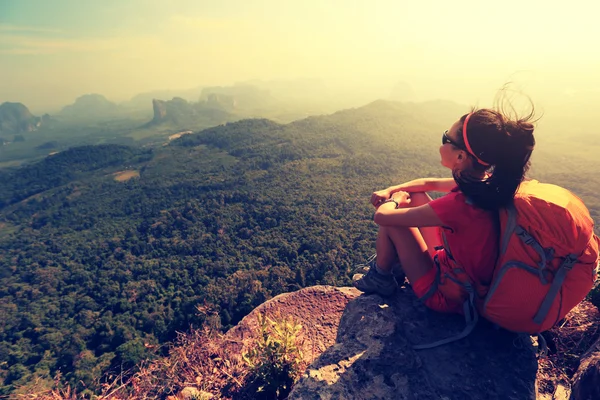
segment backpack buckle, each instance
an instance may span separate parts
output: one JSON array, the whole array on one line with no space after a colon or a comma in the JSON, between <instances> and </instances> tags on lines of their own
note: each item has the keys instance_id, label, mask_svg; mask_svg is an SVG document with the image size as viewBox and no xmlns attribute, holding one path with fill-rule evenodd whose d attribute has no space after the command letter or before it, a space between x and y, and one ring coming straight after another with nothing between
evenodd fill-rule
<instances>
[{"instance_id":1,"label":"backpack buckle","mask_svg":"<svg viewBox=\"0 0 600 400\"><path fill-rule=\"evenodd\" d=\"M568 271L570 271L577 262L577 255L573 254L568 254L565 258L558 269L563 268L567 270Z\"/></svg>"},{"instance_id":2,"label":"backpack buckle","mask_svg":"<svg viewBox=\"0 0 600 400\"><path fill-rule=\"evenodd\" d=\"M523 230L522 232L518 232L517 235L521 238L524 243L530 246L534 246L534 244L537 244L537 241L529 234L525 231Z\"/></svg>"}]
</instances>

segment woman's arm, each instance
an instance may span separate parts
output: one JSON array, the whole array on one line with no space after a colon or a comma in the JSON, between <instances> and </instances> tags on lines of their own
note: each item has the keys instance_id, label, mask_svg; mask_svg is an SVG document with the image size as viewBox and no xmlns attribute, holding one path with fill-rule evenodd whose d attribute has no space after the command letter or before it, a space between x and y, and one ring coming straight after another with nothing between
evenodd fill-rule
<instances>
[{"instance_id":1,"label":"woman's arm","mask_svg":"<svg viewBox=\"0 0 600 400\"><path fill-rule=\"evenodd\" d=\"M377 206L382 202L390 198L392 194L401 191L416 193L414 192L426 192L430 191L449 192L457 185L453 178L422 178L414 180L395 186L390 187L379 191L373 192L371 198L371 204Z\"/></svg>"},{"instance_id":2,"label":"woman's arm","mask_svg":"<svg viewBox=\"0 0 600 400\"><path fill-rule=\"evenodd\" d=\"M405 208L395 209L396 205L393 201L379 206L375 213L374 220L375 223L382 226L426 227L431 226L439 226L443 225L442 221L428 204L412 208Z\"/></svg>"},{"instance_id":3,"label":"woman's arm","mask_svg":"<svg viewBox=\"0 0 600 400\"><path fill-rule=\"evenodd\" d=\"M398 191L415 192L426 192L430 191L449 192L457 185L453 178L422 178L414 180L395 186L393 186L387 189L392 194Z\"/></svg>"}]
</instances>

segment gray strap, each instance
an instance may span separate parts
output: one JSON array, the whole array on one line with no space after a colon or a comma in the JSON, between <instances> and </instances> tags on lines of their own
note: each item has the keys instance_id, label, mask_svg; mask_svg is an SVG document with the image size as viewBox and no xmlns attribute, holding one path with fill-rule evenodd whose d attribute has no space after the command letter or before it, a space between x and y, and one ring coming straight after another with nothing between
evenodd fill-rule
<instances>
[{"instance_id":1,"label":"gray strap","mask_svg":"<svg viewBox=\"0 0 600 400\"><path fill-rule=\"evenodd\" d=\"M440 228L442 240L444 245L444 248L446 252L450 259L454 260L454 258L451 252L450 248L448 244L447 239L445 232L443 228Z\"/></svg>"},{"instance_id":2,"label":"gray strap","mask_svg":"<svg viewBox=\"0 0 600 400\"><path fill-rule=\"evenodd\" d=\"M543 285L548 284L548 282L545 276L545 272L548 260L546 251L532 235L523 228L521 226L517 226L515 231L518 237L527 245L533 248L537 252L540 257L540 262L538 262L539 269L538 274Z\"/></svg>"},{"instance_id":3,"label":"gray strap","mask_svg":"<svg viewBox=\"0 0 600 400\"><path fill-rule=\"evenodd\" d=\"M566 275L577 261L577 254L569 254L560 265L549 290L533 320L536 324L541 325L548 314L561 287L565 279Z\"/></svg>"},{"instance_id":4,"label":"gray strap","mask_svg":"<svg viewBox=\"0 0 600 400\"><path fill-rule=\"evenodd\" d=\"M418 299L422 302L424 302L432 296L438 289L439 284L440 280L440 267L437 253L434 257L434 268L436 268L436 275L434 283L424 295L420 298Z\"/></svg>"},{"instance_id":5,"label":"gray strap","mask_svg":"<svg viewBox=\"0 0 600 400\"><path fill-rule=\"evenodd\" d=\"M507 221L504 233L502 240L501 250L499 256L502 257L506 253L508 246L510 238L514 232L517 226L517 212L513 204L512 204L506 208L508 215Z\"/></svg>"},{"instance_id":6,"label":"gray strap","mask_svg":"<svg viewBox=\"0 0 600 400\"><path fill-rule=\"evenodd\" d=\"M518 261L510 261L501 266L497 276L494 280L492 285L489 289L484 301L483 310L487 309L488 303L493 297L497 289L502 282L504 275L508 272L510 268L517 268L522 269L529 272L534 275L538 275L538 269L530 266L522 262Z\"/></svg>"},{"instance_id":7,"label":"gray strap","mask_svg":"<svg viewBox=\"0 0 600 400\"><path fill-rule=\"evenodd\" d=\"M466 325L462 332L456 335L432 343L419 345L415 345L412 347L416 350L430 349L462 339L470 334L478 322L478 315L474 305L474 291L472 286L468 283L464 286L469 292L469 299L463 303L463 309L465 316Z\"/></svg>"}]
</instances>

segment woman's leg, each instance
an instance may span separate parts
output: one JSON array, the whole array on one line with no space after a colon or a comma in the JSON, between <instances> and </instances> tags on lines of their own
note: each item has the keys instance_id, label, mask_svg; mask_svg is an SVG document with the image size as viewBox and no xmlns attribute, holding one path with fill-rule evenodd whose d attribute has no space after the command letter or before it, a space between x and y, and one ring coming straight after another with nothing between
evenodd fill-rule
<instances>
[{"instance_id":1,"label":"woman's leg","mask_svg":"<svg viewBox=\"0 0 600 400\"><path fill-rule=\"evenodd\" d=\"M434 267L432 258L428 251L427 245L418 228L394 227L380 227L379 234L377 241L377 265L383 272L390 272L393 264L395 260L399 259L403 269L410 282L415 282L422 277L429 273Z\"/></svg>"},{"instance_id":2,"label":"woman's leg","mask_svg":"<svg viewBox=\"0 0 600 400\"><path fill-rule=\"evenodd\" d=\"M377 261L377 265L382 271L389 272L394 264L399 260L406 275L411 282L416 282L417 279L428 273L433 266L432 259L436 252L435 247L442 245L438 227L404 228L406 227L380 227L376 243ZM432 199L426 192L416 192L410 194L411 202L409 207L418 207L429 203Z\"/></svg>"},{"instance_id":3,"label":"woman's leg","mask_svg":"<svg viewBox=\"0 0 600 400\"><path fill-rule=\"evenodd\" d=\"M392 257L390 247L384 247L389 244L393 245L394 256L397 253L403 266L403 270L408 278L417 297L424 300L425 305L434 310L441 312L462 313L462 304L450 301L438 290L431 292L432 287L436 284L436 273L434 263L427 250L427 246L418 228L399 228L381 227L378 238L377 255L377 264L380 269L386 268L387 272L391 267L390 260L396 260ZM385 262L380 266L380 242Z\"/></svg>"},{"instance_id":4,"label":"woman's leg","mask_svg":"<svg viewBox=\"0 0 600 400\"><path fill-rule=\"evenodd\" d=\"M442 241L439 234L439 227L422 227L418 228L420 232L422 237L427 245L427 249L432 259L436 252L435 248L439 246L443 245ZM427 204L432 200L428 193L423 192L410 193L411 202L409 207L415 207Z\"/></svg>"},{"instance_id":5,"label":"woman's leg","mask_svg":"<svg viewBox=\"0 0 600 400\"><path fill-rule=\"evenodd\" d=\"M384 272L391 272L393 265L397 264L399 260L398 254L394 245L388 234L387 230L383 227L380 227L378 233L376 244L376 255L377 253L376 262L377 266Z\"/></svg>"},{"instance_id":6,"label":"woman's leg","mask_svg":"<svg viewBox=\"0 0 600 400\"><path fill-rule=\"evenodd\" d=\"M399 260L406 275L412 284L427 274L431 275L434 268L433 257L436 251L435 247L441 245L441 242L437 227L416 228L398 227L386 227L380 226L376 243L376 265L383 274L373 273L369 276L357 275L354 281L354 286L365 292L377 292L381 294L392 294L395 282L391 274L392 268ZM408 207L417 207L428 203L432 200L425 192L411 193L411 203Z\"/></svg>"}]
</instances>

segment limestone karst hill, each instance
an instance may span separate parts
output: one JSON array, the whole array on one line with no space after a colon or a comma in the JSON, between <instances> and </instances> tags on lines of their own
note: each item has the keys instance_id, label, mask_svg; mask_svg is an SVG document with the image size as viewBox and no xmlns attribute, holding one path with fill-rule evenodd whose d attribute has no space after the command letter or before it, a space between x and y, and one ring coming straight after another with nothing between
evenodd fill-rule
<instances>
[{"instance_id":1,"label":"limestone karst hill","mask_svg":"<svg viewBox=\"0 0 600 400\"><path fill-rule=\"evenodd\" d=\"M5 103L0 104L0 134L11 134L35 131L42 125L42 118L34 116L24 104L18 103L5 102Z\"/></svg>"}]
</instances>

